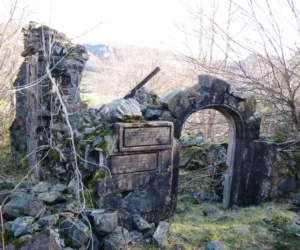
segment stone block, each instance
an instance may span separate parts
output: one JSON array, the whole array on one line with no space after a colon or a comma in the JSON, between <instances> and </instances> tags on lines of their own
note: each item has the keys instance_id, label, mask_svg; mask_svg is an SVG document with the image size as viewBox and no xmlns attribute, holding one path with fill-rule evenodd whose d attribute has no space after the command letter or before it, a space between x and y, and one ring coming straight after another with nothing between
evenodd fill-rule
<instances>
[{"instance_id":1,"label":"stone block","mask_svg":"<svg viewBox=\"0 0 300 250\"><path fill-rule=\"evenodd\" d=\"M238 111L244 119L245 120L249 119L252 115L253 116L256 111L256 100L254 96L253 95L249 97L249 98L242 102L239 102L237 108Z\"/></svg>"},{"instance_id":2,"label":"stone block","mask_svg":"<svg viewBox=\"0 0 300 250\"><path fill-rule=\"evenodd\" d=\"M113 250L130 249L131 247L127 245L131 242L131 237L128 231L124 228L118 226L112 233L109 237L109 238L104 240L104 249L107 250Z\"/></svg>"},{"instance_id":3,"label":"stone block","mask_svg":"<svg viewBox=\"0 0 300 250\"><path fill-rule=\"evenodd\" d=\"M228 94L226 94L224 98L224 104L228 105L234 109L237 110L238 108L239 102L242 102L233 96Z\"/></svg>"},{"instance_id":4,"label":"stone block","mask_svg":"<svg viewBox=\"0 0 300 250\"><path fill-rule=\"evenodd\" d=\"M190 101L191 102L194 109L197 110L201 108L206 105L210 104L210 94L206 92L198 91L200 92L196 92L195 96L189 97Z\"/></svg>"},{"instance_id":5,"label":"stone block","mask_svg":"<svg viewBox=\"0 0 300 250\"><path fill-rule=\"evenodd\" d=\"M247 120L245 121L245 125L246 139L251 140L255 140L259 139L260 133L260 128L261 118L257 116L252 116Z\"/></svg>"},{"instance_id":6,"label":"stone block","mask_svg":"<svg viewBox=\"0 0 300 250\"><path fill-rule=\"evenodd\" d=\"M22 197L12 198L12 200L3 207L3 215L9 218L16 218L23 214L26 204L31 201L36 200L36 197L32 196L27 196L29 197Z\"/></svg>"},{"instance_id":7,"label":"stone block","mask_svg":"<svg viewBox=\"0 0 300 250\"><path fill-rule=\"evenodd\" d=\"M164 221L160 221L155 232L153 236L153 238L158 246L162 246L165 241L166 241L167 237L168 234L170 230L169 225L168 223Z\"/></svg>"},{"instance_id":8,"label":"stone block","mask_svg":"<svg viewBox=\"0 0 300 250\"><path fill-rule=\"evenodd\" d=\"M192 106L188 97L186 93L179 89L177 89L172 92L166 96L161 99L161 103L170 110L170 111L174 117L180 120L184 120L187 115L191 113L192 109Z\"/></svg>"},{"instance_id":9,"label":"stone block","mask_svg":"<svg viewBox=\"0 0 300 250\"><path fill-rule=\"evenodd\" d=\"M111 212L113 213L105 213L93 216L93 220L96 231L101 235L106 235L111 233L116 229L118 221L118 214L115 212Z\"/></svg>"},{"instance_id":10,"label":"stone block","mask_svg":"<svg viewBox=\"0 0 300 250\"><path fill-rule=\"evenodd\" d=\"M210 104L223 104L224 102L224 97L230 87L230 85L226 82L220 79L216 78L212 76L206 75L200 75L199 78L199 85L200 85L203 92L206 92L210 94Z\"/></svg>"},{"instance_id":11,"label":"stone block","mask_svg":"<svg viewBox=\"0 0 300 250\"><path fill-rule=\"evenodd\" d=\"M45 230L39 234L33 237L23 245L21 249L24 250L50 250L48 249L55 250L60 250L61 248L61 246L59 244L59 238L54 231L55 230L50 229L46 229L48 230Z\"/></svg>"},{"instance_id":12,"label":"stone block","mask_svg":"<svg viewBox=\"0 0 300 250\"><path fill-rule=\"evenodd\" d=\"M62 222L60 226L60 234L66 236L71 240L73 245L79 247L85 246L83 247L87 247L88 244L91 237L91 232L90 228L80 221L76 221L69 218L68 218Z\"/></svg>"},{"instance_id":13,"label":"stone block","mask_svg":"<svg viewBox=\"0 0 300 250\"><path fill-rule=\"evenodd\" d=\"M134 119L140 119L142 115L141 111L140 110L139 103L134 99L129 98L131 99L123 99L117 100L111 103L106 105L100 112L102 118L108 122L112 123L115 122L133 118Z\"/></svg>"}]
</instances>

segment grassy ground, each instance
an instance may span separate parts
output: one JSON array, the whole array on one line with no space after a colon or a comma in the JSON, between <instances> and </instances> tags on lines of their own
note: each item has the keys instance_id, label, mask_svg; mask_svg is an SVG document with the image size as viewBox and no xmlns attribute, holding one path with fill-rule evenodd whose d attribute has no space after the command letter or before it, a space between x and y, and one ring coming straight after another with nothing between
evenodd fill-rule
<instances>
[{"instance_id":1,"label":"grassy ground","mask_svg":"<svg viewBox=\"0 0 300 250\"><path fill-rule=\"evenodd\" d=\"M221 241L226 245L228 250L243 250L252 247L252 249L262 249L287 250L300 249L300 226L296 222L300 223L300 213L289 211L291 199L288 197L279 201L270 202L257 206L224 210L222 206L221 202L203 201L194 198L190 190L208 190L209 186L214 187L218 181L207 176L208 172L194 171L191 178L187 179L186 171L180 178L178 206L177 213L170 221L171 233L163 249L203 249L207 242L213 240Z\"/></svg>"},{"instance_id":2,"label":"grassy ground","mask_svg":"<svg viewBox=\"0 0 300 250\"><path fill-rule=\"evenodd\" d=\"M166 249L202 249L208 241L213 240L221 241L226 244L228 249L245 249L250 246L256 249L300 249L300 237L295 235L296 231L300 232L300 226L292 223L299 221L299 214L285 210L287 206L274 203L268 203L255 207L240 208L239 210L223 210L220 204L189 204L185 203L186 208L184 212L178 214L170 221L171 229L171 233L166 245ZM208 215L204 216L203 210L211 209L215 211ZM269 224L263 222L263 218L270 218L274 221ZM183 204L179 202L179 206Z\"/></svg>"}]
</instances>

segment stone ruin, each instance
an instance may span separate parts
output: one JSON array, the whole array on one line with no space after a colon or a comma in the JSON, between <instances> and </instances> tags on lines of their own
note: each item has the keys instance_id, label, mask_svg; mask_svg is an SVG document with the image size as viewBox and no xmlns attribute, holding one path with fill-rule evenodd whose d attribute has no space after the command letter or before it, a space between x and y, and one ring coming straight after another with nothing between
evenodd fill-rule
<instances>
[{"instance_id":1,"label":"stone ruin","mask_svg":"<svg viewBox=\"0 0 300 250\"><path fill-rule=\"evenodd\" d=\"M230 128L227 161L228 169L225 176L223 206L258 204L275 195L274 176L274 169L276 158L276 149L274 143L260 139L260 118L255 115L256 101L252 93L236 91L232 84L208 75L201 75L197 84L185 90L178 89L161 99L156 95L144 88L138 89L133 98L117 100L98 109L82 109L80 101L80 79L88 54L83 46L73 44L62 34L46 26L32 23L24 33L25 50L22 54L25 59L14 85L16 89L16 117L11 127L11 141L13 158L17 161L26 155L28 166L33 169L41 182L24 194L10 195L10 201L3 207L3 215L9 220L16 219L10 224L17 225L21 223L16 218L24 214L22 232L10 228L16 237L29 231L28 221L32 224L56 225L59 229L59 235L52 231L42 231L51 238L56 239L57 249L63 244L57 242L58 237L68 237L74 247L90 247L101 239L107 249L120 249L121 244L127 244L137 238L160 245L168 231L168 226L165 221L175 213L177 198L179 155L178 140L185 120L193 113L203 109L216 109L226 117ZM91 236L90 227L94 227L98 235ZM28 244L32 247L37 237L33 237ZM40 214L34 203L45 212Z\"/></svg>"}]
</instances>

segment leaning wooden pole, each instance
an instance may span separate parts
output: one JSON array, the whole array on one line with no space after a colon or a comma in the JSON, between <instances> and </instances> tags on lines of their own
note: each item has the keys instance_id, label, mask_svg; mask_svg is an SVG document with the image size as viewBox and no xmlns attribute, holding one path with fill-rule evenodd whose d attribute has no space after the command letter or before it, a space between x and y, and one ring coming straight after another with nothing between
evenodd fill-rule
<instances>
[{"instance_id":1,"label":"leaning wooden pole","mask_svg":"<svg viewBox=\"0 0 300 250\"><path fill-rule=\"evenodd\" d=\"M124 97L124 99L133 98L134 96L136 91L141 88L150 80L161 70L159 69L161 68L157 67L148 75L135 87Z\"/></svg>"}]
</instances>

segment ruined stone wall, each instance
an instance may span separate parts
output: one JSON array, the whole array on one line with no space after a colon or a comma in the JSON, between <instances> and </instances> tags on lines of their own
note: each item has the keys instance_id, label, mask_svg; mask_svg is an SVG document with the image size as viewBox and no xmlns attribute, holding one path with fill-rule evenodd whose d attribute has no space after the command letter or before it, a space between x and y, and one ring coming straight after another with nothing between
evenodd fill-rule
<instances>
[{"instance_id":1,"label":"ruined stone wall","mask_svg":"<svg viewBox=\"0 0 300 250\"><path fill-rule=\"evenodd\" d=\"M30 167L36 166L37 161L41 159L42 154L38 153L38 149L45 149L54 146L53 141L54 135L51 129L63 132L57 136L68 138L68 129L62 121L68 116L72 128L75 129L79 127L80 119L80 97L79 93L81 73L88 57L85 47L73 44L67 39L65 35L54 30L44 25L41 25L31 22L28 28L23 30L24 34L24 50L22 54L25 60L21 67L20 71L14 84L16 92L16 112L15 119L10 129L11 133L11 142L12 152L16 161L27 155L27 160ZM62 94L63 102L59 100L57 93ZM66 115L61 105L66 105L67 113ZM55 84L59 87L57 91ZM51 77L55 83L53 84Z\"/></svg>"},{"instance_id":2,"label":"ruined stone wall","mask_svg":"<svg viewBox=\"0 0 300 250\"><path fill-rule=\"evenodd\" d=\"M67 237L76 248L89 246L91 238L99 237L104 240L104 245L109 249L132 240L127 230L138 230L141 237L149 239L159 245L163 244L161 234L165 236L169 229L167 223L161 221L169 218L176 210L179 156L175 138L179 138L183 124L191 114L201 109L215 109L221 112L228 121L230 129L229 152L227 158L228 169L225 178L223 203L226 208L234 204L243 205L257 204L272 196L274 188L273 177L273 169L276 158L276 150L274 143L261 140L259 136L260 126L260 118L255 115L256 101L252 93L235 91L232 85L219 79L205 75L199 77L199 82L191 88L184 90L178 89L161 99L156 95L143 88L136 91L134 98L116 100L98 109L81 110L79 93L81 73L88 56L85 48L71 43L64 35L46 26L31 23L28 29L24 31L25 49L22 55L26 58L15 83L16 91L16 118L11 127L12 152L16 160L25 157L30 168L36 168L39 178L44 181L29 189L30 195L23 193L13 197L11 201L4 206L3 210L7 220L14 225L25 223L24 231L40 215L40 220L34 224L46 223L59 227L59 237ZM16 237L20 235L13 225L10 229ZM41 208L46 214L39 215ZM59 215L63 220L58 223ZM17 218L24 214L29 216ZM91 236L96 231L97 236ZM147 222L156 223L151 225Z\"/></svg>"},{"instance_id":3,"label":"ruined stone wall","mask_svg":"<svg viewBox=\"0 0 300 250\"><path fill-rule=\"evenodd\" d=\"M25 41L25 49L22 55L26 58L15 85L17 90L17 108L16 119L11 127L12 149L16 158L20 158L25 152L30 167L34 167L39 160L44 159L38 166L40 178L64 183L72 186L72 181L76 183L76 190L83 190L82 182L84 186L95 190L95 180L98 184L98 195L106 194L109 188L111 193L115 184L111 175L112 169L110 163L114 155L123 152L117 139L123 135L118 135L116 123L121 122L133 123L159 120L172 122L174 129L174 136L179 139L183 123L191 114L201 109L215 109L221 112L227 120L230 128L228 158L227 156L228 174L224 195L225 207L234 204L250 204L262 202L272 194L273 185L267 184L272 177L272 168L276 154L273 154L273 145L259 140L260 118L255 116L256 102L252 93L236 91L232 85L214 77L203 75L199 77L199 82L189 89L183 90L178 89L161 99L156 95L143 88L136 91L134 98L117 100L99 109L80 110L79 84L84 64L88 57L85 47L71 44L64 35L47 27L32 23L24 33ZM102 178L106 179L105 189L96 181ZM262 155L258 168L254 160L256 155ZM174 155L172 160L176 169L178 159ZM260 147L264 148L264 156L260 151ZM253 177L258 182L250 182Z\"/></svg>"}]
</instances>

